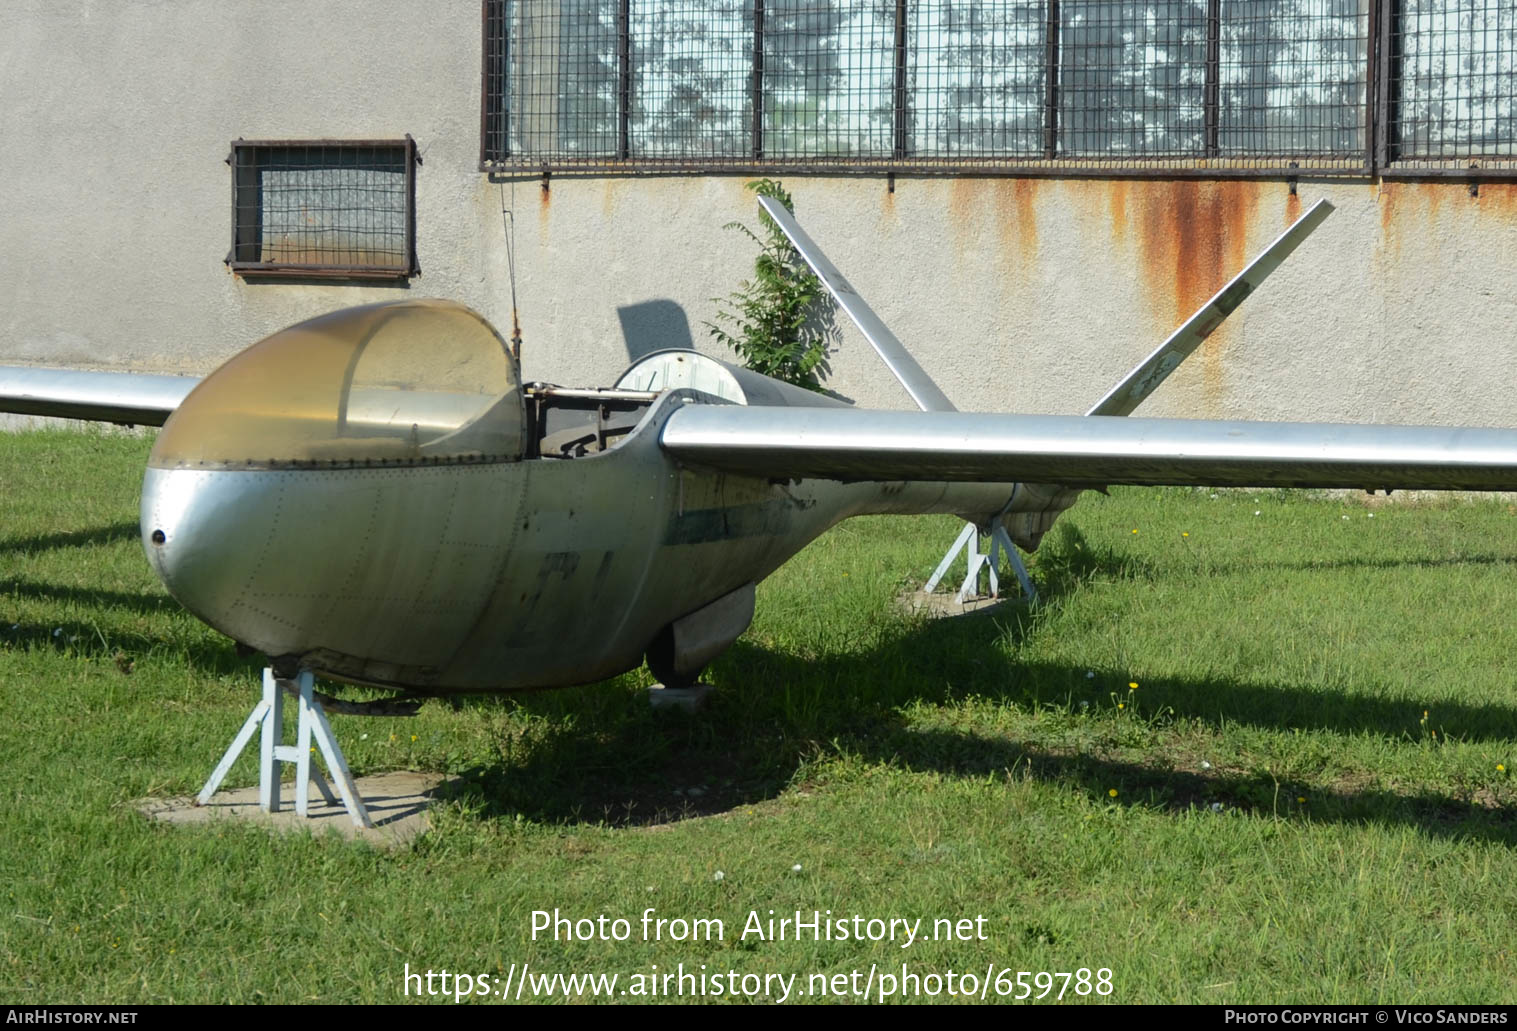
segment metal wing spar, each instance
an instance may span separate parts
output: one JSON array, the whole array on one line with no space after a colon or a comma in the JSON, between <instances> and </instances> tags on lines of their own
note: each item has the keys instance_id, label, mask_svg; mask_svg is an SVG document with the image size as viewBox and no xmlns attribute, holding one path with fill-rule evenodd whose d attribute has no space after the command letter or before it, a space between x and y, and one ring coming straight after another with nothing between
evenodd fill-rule
<instances>
[{"instance_id":1,"label":"metal wing spar","mask_svg":"<svg viewBox=\"0 0 1517 1031\"><path fill-rule=\"evenodd\" d=\"M161 426L200 380L196 377L0 366L0 412L128 424Z\"/></svg>"},{"instance_id":2,"label":"metal wing spar","mask_svg":"<svg viewBox=\"0 0 1517 1031\"><path fill-rule=\"evenodd\" d=\"M1320 198L1311 208L1282 233L1252 262L1228 283L1085 414L1089 415L1128 416L1148 396L1235 310L1247 299L1334 210L1333 204Z\"/></svg>"},{"instance_id":3,"label":"metal wing spar","mask_svg":"<svg viewBox=\"0 0 1517 1031\"><path fill-rule=\"evenodd\" d=\"M776 408L689 404L668 418L660 439L664 449L679 460L733 473L777 479L818 478L851 481L946 481L1031 482L1082 487L1103 484L1405 489L1517 490L1517 430L1062 416Z\"/></svg>"},{"instance_id":4,"label":"metal wing spar","mask_svg":"<svg viewBox=\"0 0 1517 1031\"><path fill-rule=\"evenodd\" d=\"M925 411L951 412L957 409L898 339L799 225L785 207L771 198L760 196L759 202L764 212L776 222L796 249L859 329L920 408Z\"/></svg>"}]
</instances>

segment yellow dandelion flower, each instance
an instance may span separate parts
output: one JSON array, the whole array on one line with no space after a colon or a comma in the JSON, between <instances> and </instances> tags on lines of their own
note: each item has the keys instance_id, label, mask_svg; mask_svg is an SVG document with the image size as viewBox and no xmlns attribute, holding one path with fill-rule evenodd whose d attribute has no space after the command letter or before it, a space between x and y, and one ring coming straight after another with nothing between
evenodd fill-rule
<instances>
[{"instance_id":1,"label":"yellow dandelion flower","mask_svg":"<svg viewBox=\"0 0 1517 1031\"><path fill-rule=\"evenodd\" d=\"M1505 772L1506 768L1503 764L1498 763L1496 766L1496 770L1499 772Z\"/></svg>"},{"instance_id":2,"label":"yellow dandelion flower","mask_svg":"<svg viewBox=\"0 0 1517 1031\"><path fill-rule=\"evenodd\" d=\"M411 741L414 742L418 740L417 735L412 735L411 737Z\"/></svg>"},{"instance_id":3,"label":"yellow dandelion flower","mask_svg":"<svg viewBox=\"0 0 1517 1031\"><path fill-rule=\"evenodd\" d=\"M1137 682L1129 682L1129 690L1136 690L1139 686Z\"/></svg>"},{"instance_id":4,"label":"yellow dandelion flower","mask_svg":"<svg viewBox=\"0 0 1517 1031\"><path fill-rule=\"evenodd\" d=\"M1109 796L1114 798L1118 796L1118 790L1114 788L1108 791Z\"/></svg>"},{"instance_id":5,"label":"yellow dandelion flower","mask_svg":"<svg viewBox=\"0 0 1517 1031\"><path fill-rule=\"evenodd\" d=\"M1135 535L1139 533L1138 529L1134 528L1131 532Z\"/></svg>"},{"instance_id":6,"label":"yellow dandelion flower","mask_svg":"<svg viewBox=\"0 0 1517 1031\"><path fill-rule=\"evenodd\" d=\"M1297 799L1298 803L1304 804L1307 800L1305 796L1298 796Z\"/></svg>"},{"instance_id":7,"label":"yellow dandelion flower","mask_svg":"<svg viewBox=\"0 0 1517 1031\"><path fill-rule=\"evenodd\" d=\"M1120 710L1125 709L1125 703L1119 703L1118 707L1119 709Z\"/></svg>"}]
</instances>

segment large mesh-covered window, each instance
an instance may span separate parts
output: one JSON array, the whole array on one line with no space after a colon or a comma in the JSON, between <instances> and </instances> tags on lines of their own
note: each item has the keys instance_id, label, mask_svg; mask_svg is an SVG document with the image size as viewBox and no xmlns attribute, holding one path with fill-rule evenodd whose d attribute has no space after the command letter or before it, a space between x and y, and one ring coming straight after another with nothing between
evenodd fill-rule
<instances>
[{"instance_id":1,"label":"large mesh-covered window","mask_svg":"<svg viewBox=\"0 0 1517 1031\"><path fill-rule=\"evenodd\" d=\"M1369 160L1372 0L487 0L481 166L491 170L608 167L691 170L1044 170L1078 166L1124 170L1306 167L1363 172Z\"/></svg>"},{"instance_id":2,"label":"large mesh-covered window","mask_svg":"<svg viewBox=\"0 0 1517 1031\"><path fill-rule=\"evenodd\" d=\"M1060 151L1071 155L1109 157L1120 155L1193 157L1205 155L1205 89L1207 25L1205 0L1168 0L1164 2L1107 2L1092 0L1061 4Z\"/></svg>"},{"instance_id":3,"label":"large mesh-covered window","mask_svg":"<svg viewBox=\"0 0 1517 1031\"><path fill-rule=\"evenodd\" d=\"M559 155L567 157L613 157L619 153L618 113L623 102L619 94L619 8L616 0L555 0L551 2L506 4L507 22L505 29L511 41L510 57L502 81L510 97L513 116L506 120L507 145L517 152Z\"/></svg>"},{"instance_id":4,"label":"large mesh-covered window","mask_svg":"<svg viewBox=\"0 0 1517 1031\"><path fill-rule=\"evenodd\" d=\"M895 70L893 3L835 3L816 0L766 0L764 12L762 156L774 158L852 156L889 157L894 149L893 99Z\"/></svg>"},{"instance_id":5,"label":"large mesh-covered window","mask_svg":"<svg viewBox=\"0 0 1517 1031\"><path fill-rule=\"evenodd\" d=\"M908 55L906 152L921 157L944 158L959 157L1041 156L1044 149L1047 22L1044 3L972 0L960 3L924 3L909 6L905 49Z\"/></svg>"},{"instance_id":6,"label":"large mesh-covered window","mask_svg":"<svg viewBox=\"0 0 1517 1031\"><path fill-rule=\"evenodd\" d=\"M1403 0L1393 41L1396 58L1392 70L1397 105L1393 139L1397 156L1458 165L1471 160L1517 158L1517 4L1509 0Z\"/></svg>"},{"instance_id":7,"label":"large mesh-covered window","mask_svg":"<svg viewBox=\"0 0 1517 1031\"><path fill-rule=\"evenodd\" d=\"M1366 112L1370 47L1368 9L1364 0L1225 0L1220 6L1218 147L1223 154L1260 157L1310 155L1358 155L1366 150Z\"/></svg>"},{"instance_id":8,"label":"large mesh-covered window","mask_svg":"<svg viewBox=\"0 0 1517 1031\"><path fill-rule=\"evenodd\" d=\"M679 157L693 150L728 158L745 155L752 144L753 99L749 84L753 45L752 6L739 1L664 0L651 6L646 15L633 20L630 26L631 78L640 86L631 96L628 132L630 152L636 156Z\"/></svg>"},{"instance_id":9,"label":"large mesh-covered window","mask_svg":"<svg viewBox=\"0 0 1517 1031\"><path fill-rule=\"evenodd\" d=\"M229 161L233 169L233 241L228 263L239 274L394 277L414 274L414 143L408 138L398 141L366 142L233 142Z\"/></svg>"}]
</instances>

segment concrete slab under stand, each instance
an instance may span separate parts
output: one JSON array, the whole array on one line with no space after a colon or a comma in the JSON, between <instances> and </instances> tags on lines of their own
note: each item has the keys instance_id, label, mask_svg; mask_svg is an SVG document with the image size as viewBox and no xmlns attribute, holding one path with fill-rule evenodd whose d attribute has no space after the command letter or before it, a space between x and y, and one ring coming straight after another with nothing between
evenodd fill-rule
<instances>
[{"instance_id":1,"label":"concrete slab under stand","mask_svg":"<svg viewBox=\"0 0 1517 1031\"><path fill-rule=\"evenodd\" d=\"M986 597L969 599L961 603L955 601L955 593L942 591L929 594L920 590L899 595L898 602L910 612L922 612L933 618L949 618L977 612L1017 600L1016 594L993 598Z\"/></svg>"},{"instance_id":2,"label":"concrete slab under stand","mask_svg":"<svg viewBox=\"0 0 1517 1031\"><path fill-rule=\"evenodd\" d=\"M259 809L259 786L218 792L207 806L196 806L193 796L139 800L134 806L148 818L178 824L207 824L217 820L235 819L264 824L281 831L309 830L314 834L332 832L390 847L406 844L429 828L428 810L450 779L437 774L400 771L356 778L355 783L375 826L371 829L357 828L343 805L328 805L312 785L308 817L302 818L294 811L293 784L283 784L283 806L276 814Z\"/></svg>"}]
</instances>

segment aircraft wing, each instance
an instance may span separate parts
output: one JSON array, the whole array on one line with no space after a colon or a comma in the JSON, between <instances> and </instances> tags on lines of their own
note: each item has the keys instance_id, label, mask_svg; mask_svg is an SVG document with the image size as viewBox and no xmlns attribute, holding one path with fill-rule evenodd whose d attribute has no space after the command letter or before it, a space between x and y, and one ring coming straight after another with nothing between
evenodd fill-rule
<instances>
[{"instance_id":1,"label":"aircraft wing","mask_svg":"<svg viewBox=\"0 0 1517 1031\"><path fill-rule=\"evenodd\" d=\"M947 480L1038 483L1082 487L1108 484L1393 489L1517 490L1517 430L1470 428L1148 419L1107 416L1066 416L780 408L689 404L669 417L661 434L662 448L681 461L740 474L778 479L813 477L846 481Z\"/></svg>"},{"instance_id":2,"label":"aircraft wing","mask_svg":"<svg viewBox=\"0 0 1517 1031\"><path fill-rule=\"evenodd\" d=\"M0 411L22 414L129 424L161 426L199 381L196 377L7 366L0 366Z\"/></svg>"}]
</instances>

